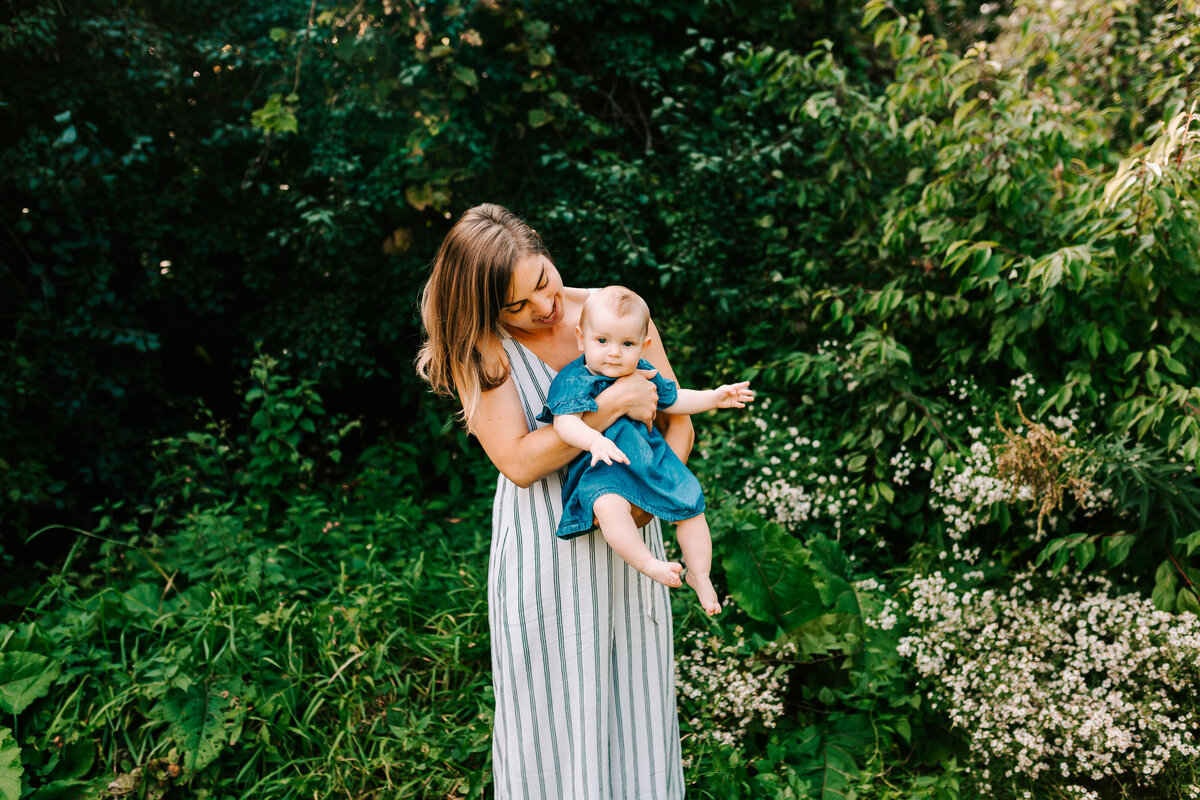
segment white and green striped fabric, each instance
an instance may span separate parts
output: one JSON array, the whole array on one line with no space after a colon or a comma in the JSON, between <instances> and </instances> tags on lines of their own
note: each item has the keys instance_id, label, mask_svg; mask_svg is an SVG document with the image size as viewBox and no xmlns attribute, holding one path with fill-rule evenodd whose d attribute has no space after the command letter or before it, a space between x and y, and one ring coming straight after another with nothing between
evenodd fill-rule
<instances>
[{"instance_id":1,"label":"white and green striped fabric","mask_svg":"<svg viewBox=\"0 0 1200 800\"><path fill-rule=\"evenodd\" d=\"M638 573L612 552L597 532L562 541L554 535L561 508L562 469L524 490L500 475L494 504L488 594L496 711L493 750L495 796L497 800L676 800L685 797L674 684L672 626L668 590ZM514 339L505 339L504 345L531 431L544 424L536 422L555 372ZM656 519L641 530L652 552L664 558L660 522Z\"/></svg>"}]
</instances>

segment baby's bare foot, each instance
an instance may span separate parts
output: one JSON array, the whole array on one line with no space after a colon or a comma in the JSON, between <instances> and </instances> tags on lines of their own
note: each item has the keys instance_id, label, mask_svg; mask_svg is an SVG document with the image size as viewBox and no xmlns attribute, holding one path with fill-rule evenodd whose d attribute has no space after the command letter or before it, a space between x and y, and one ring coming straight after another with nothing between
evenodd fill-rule
<instances>
[{"instance_id":1,"label":"baby's bare foot","mask_svg":"<svg viewBox=\"0 0 1200 800\"><path fill-rule=\"evenodd\" d=\"M710 616L719 613L721 609L717 593L707 573L699 573L689 569L685 575L685 580L697 594L700 604Z\"/></svg>"},{"instance_id":2,"label":"baby's bare foot","mask_svg":"<svg viewBox=\"0 0 1200 800\"><path fill-rule=\"evenodd\" d=\"M677 562L668 562L657 559L650 559L640 570L644 574L663 585L673 588L681 587L682 583L680 576L682 565Z\"/></svg>"}]
</instances>

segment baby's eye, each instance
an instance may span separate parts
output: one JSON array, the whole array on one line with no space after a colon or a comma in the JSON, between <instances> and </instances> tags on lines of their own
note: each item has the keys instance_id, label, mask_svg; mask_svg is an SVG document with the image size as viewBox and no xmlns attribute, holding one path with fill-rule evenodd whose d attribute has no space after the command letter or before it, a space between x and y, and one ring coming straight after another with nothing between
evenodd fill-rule
<instances>
[{"instance_id":1,"label":"baby's eye","mask_svg":"<svg viewBox=\"0 0 1200 800\"><path fill-rule=\"evenodd\" d=\"M605 337L597 337L597 342L601 344L605 344L607 342L607 338Z\"/></svg>"},{"instance_id":2,"label":"baby's eye","mask_svg":"<svg viewBox=\"0 0 1200 800\"><path fill-rule=\"evenodd\" d=\"M623 346L627 347L631 347L634 346L634 342L630 340L627 340L623 342Z\"/></svg>"}]
</instances>

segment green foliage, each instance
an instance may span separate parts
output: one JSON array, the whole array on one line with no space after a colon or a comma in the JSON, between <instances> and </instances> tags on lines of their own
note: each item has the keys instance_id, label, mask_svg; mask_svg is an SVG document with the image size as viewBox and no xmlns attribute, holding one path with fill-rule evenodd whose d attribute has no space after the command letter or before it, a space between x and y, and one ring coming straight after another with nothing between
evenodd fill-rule
<instances>
[{"instance_id":1,"label":"green foliage","mask_svg":"<svg viewBox=\"0 0 1200 800\"><path fill-rule=\"evenodd\" d=\"M348 483L302 485L296 451L309 446L297 439L288 447L269 447L321 403L311 387L287 381L269 360L262 360L246 398L250 431L229 441L212 431L161 443L163 471L155 502L124 523L108 516L90 537L101 537L103 561L88 569L65 568L28 607L23 621L0 627L0 701L16 722L15 742L4 739L4 754L21 752L14 776L24 767L28 797L97 795L107 789L156 797L204 794L249 797L303 797L383 790L402 796L481 796L490 748L491 707L482 585L486 548L487 499L461 479L456 491L419 499L427 480L444 481L445 474L422 475L409 447L380 445L365 451ZM340 435L315 433L322 448L337 445ZM459 459L448 457L441 472L460 470ZM267 518L260 512L268 498L275 510ZM442 443L462 448L451 434Z\"/></svg>"},{"instance_id":2,"label":"green foliage","mask_svg":"<svg viewBox=\"0 0 1200 800\"><path fill-rule=\"evenodd\" d=\"M789 632L819 616L825 609L814 583L814 572L808 565L809 554L798 541L777 525L763 525L747 519L737 529L736 545L726 557L724 566L731 593L741 608L753 619L775 623L781 631Z\"/></svg>"},{"instance_id":3,"label":"green foliage","mask_svg":"<svg viewBox=\"0 0 1200 800\"><path fill-rule=\"evenodd\" d=\"M405 429L419 415L422 394L410 367L417 331L412 302L429 258L454 215L480 200L502 201L537 222L573 284L608 283L619 269L627 282L644 288L664 320L690 299L674 276L688 274L731 316L754 308L727 279L730 253L758 256L758 234L768 235L773 259L789 249L782 225L742 228L738 212L765 223L776 202L761 193L763 170L784 172L801 155L784 113L755 120L755 82L771 72L759 46L800 48L821 37L845 48L859 75L871 65L855 12L826 2L743 4L550 2L534 4L443 2L417 9L386 2L308 4L284 0L238 6L101 0L70 9L58 4L12 3L0 54L5 73L23 76L3 89L0 186L9 202L0 270L0 379L8 389L0 400L0 511L11 524L3 550L21 555L23 536L49 522L91 526L90 509L107 496L134 497L149 478L148 441L186 429L197 397L223 418L237 413L230 386L245 373L258 349L292 359L299 377L318 380L338 410ZM945 4L929 21L930 29L969 37L982 29L972 8ZM781 190L781 217L794 196L786 176L768 181Z\"/></svg>"},{"instance_id":4,"label":"green foliage","mask_svg":"<svg viewBox=\"0 0 1200 800\"><path fill-rule=\"evenodd\" d=\"M0 728L0 797L4 800L16 800L22 795L21 778L23 770L20 760L20 750L13 738L12 731L7 728Z\"/></svg>"},{"instance_id":5,"label":"green foliage","mask_svg":"<svg viewBox=\"0 0 1200 800\"><path fill-rule=\"evenodd\" d=\"M412 375L415 291L450 219L484 199L513 206L545 235L569 284L627 283L645 294L684 386L734 374L751 377L769 403L757 419L701 419L696 465L710 498L716 553L735 606L715 629L684 610L680 626L712 633L714 650L788 677L776 727L752 723L737 748L705 739L706 706L689 707L684 729L692 794L716 797L959 797L962 738L924 699L890 626L906 577L961 562L994 582L1031 560L1049 571L1106 571L1173 612L1197 611L1200 328L1193 321L1200 250L1196 65L1200 63L1200 21L1192 4L871 2L853 11L828 3L392 3L126 4L104 0L68 10L57 4L13 4L0 60L23 79L3 88L0 185L9 201L0 298L0 512L6 521L0 567L21 573L42 547L56 567L36 592L5 587L10 618L0 634L0 700L13 728L0 730L0 790L44 798L125 791L145 796L484 795L490 715L482 591L490 468L463 433L449 433ZM1026 414L1078 455L1042 464L1051 481L1081 479L1102 502L1093 507L1068 494L1047 518L996 475L995 493L948 500L977 443L995 457Z\"/></svg>"},{"instance_id":6,"label":"green foliage","mask_svg":"<svg viewBox=\"0 0 1200 800\"><path fill-rule=\"evenodd\" d=\"M53 659L33 653L25 652L0 652L0 708L7 713L15 715L25 710L33 701L46 694L59 675L61 664Z\"/></svg>"}]
</instances>

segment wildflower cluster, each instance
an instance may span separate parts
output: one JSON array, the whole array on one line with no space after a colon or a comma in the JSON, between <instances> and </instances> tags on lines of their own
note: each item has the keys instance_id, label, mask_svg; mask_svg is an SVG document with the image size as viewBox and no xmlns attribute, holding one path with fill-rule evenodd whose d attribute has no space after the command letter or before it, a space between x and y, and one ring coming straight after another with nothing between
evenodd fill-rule
<instances>
[{"instance_id":1,"label":"wildflower cluster","mask_svg":"<svg viewBox=\"0 0 1200 800\"><path fill-rule=\"evenodd\" d=\"M971 425L966 428L971 441L967 454L960 457L950 455L935 467L933 459L927 457L921 460L920 467L931 474L931 506L941 513L947 524L949 536L954 543L955 556L970 561L970 554L961 553L958 544L971 529L989 520L992 506L1009 498L1009 493L995 474L990 438L984 439L984 427ZM972 377L952 378L946 388L948 396L964 409L952 414L954 422L965 423L969 412L971 420L979 419L983 413L979 398L982 392ZM892 480L899 485L907 485L917 465L914 455L902 444L890 462L894 469ZM1025 393L1033 383L1032 375L1013 381L1014 393Z\"/></svg>"},{"instance_id":2,"label":"wildflower cluster","mask_svg":"<svg viewBox=\"0 0 1200 800\"><path fill-rule=\"evenodd\" d=\"M907 484L912 473L917 466L913 453L902 443L890 460L890 464L894 469L892 481L902 486ZM933 467L932 459L927 456L922 460L921 468L929 473Z\"/></svg>"},{"instance_id":3,"label":"wildflower cluster","mask_svg":"<svg viewBox=\"0 0 1200 800\"><path fill-rule=\"evenodd\" d=\"M828 520L839 534L847 524L852 524L857 512L870 512L872 504L860 496L861 481L851 474L844 459L837 456L827 455L820 440L799 435L799 429L790 425L776 413L767 414L770 402L765 402L750 422L763 433L762 450L769 455L765 463L746 480L740 493L763 515L786 526L792 526L819 519ZM743 467L752 467L750 460L743 460Z\"/></svg>"},{"instance_id":4,"label":"wildflower cluster","mask_svg":"<svg viewBox=\"0 0 1200 800\"><path fill-rule=\"evenodd\" d=\"M676 686L684 710L693 712L687 718L696 737L722 745L735 746L756 722L763 728L773 728L784 711L783 696L791 661L798 651L794 643L771 642L756 652L751 652L740 626L734 630L735 641L727 641L712 633L692 631L684 635L675 664Z\"/></svg>"},{"instance_id":5,"label":"wildflower cluster","mask_svg":"<svg viewBox=\"0 0 1200 800\"><path fill-rule=\"evenodd\" d=\"M1194 699L1200 687L1200 617L1161 612L1139 594L1114 595L1112 585L1100 578L1076 579L1045 596L1039 596L1029 575L1021 576L1008 592L964 588L940 572L915 578L907 587L912 601L907 613L916 630L900 640L899 655L910 659L928 687L935 707L944 707L953 724L965 730L980 783L990 792L990 781L1012 783L1044 776L1060 781L1099 780L1112 777L1145 785L1172 765L1182 765L1200 756L1195 737L1200 731Z\"/></svg>"},{"instance_id":6,"label":"wildflower cluster","mask_svg":"<svg viewBox=\"0 0 1200 800\"><path fill-rule=\"evenodd\" d=\"M842 342L836 339L829 339L819 342L816 349L817 358L826 360L832 367L832 374L844 384L846 392L851 392L858 388L859 380L857 376L861 369L861 365L852 344Z\"/></svg>"},{"instance_id":7,"label":"wildflower cluster","mask_svg":"<svg viewBox=\"0 0 1200 800\"><path fill-rule=\"evenodd\" d=\"M950 538L958 542L969 530L988 520L991 507L1005 501L1013 494L1003 480L996 475L993 455L990 447L978 438L982 429L972 428L970 432L973 439L967 454L958 465L948 465L935 475L931 483L932 492L931 505L941 511L947 523ZM1024 499L1024 494L1018 486L1016 494L1018 499Z\"/></svg>"},{"instance_id":8,"label":"wildflower cluster","mask_svg":"<svg viewBox=\"0 0 1200 800\"><path fill-rule=\"evenodd\" d=\"M862 621L867 627L885 631L889 631L896 627L899 620L899 615L902 611L900 603L891 596L886 595L885 588L875 577L869 577L855 582L855 589L860 592L871 592L881 597L881 606L877 614L865 614Z\"/></svg>"}]
</instances>

